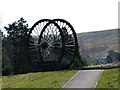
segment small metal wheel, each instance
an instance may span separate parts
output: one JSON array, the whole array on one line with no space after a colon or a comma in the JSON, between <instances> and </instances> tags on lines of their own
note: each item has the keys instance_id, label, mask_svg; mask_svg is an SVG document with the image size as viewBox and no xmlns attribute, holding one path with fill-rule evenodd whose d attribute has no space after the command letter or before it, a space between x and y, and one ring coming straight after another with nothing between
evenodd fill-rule
<instances>
[{"instance_id":1,"label":"small metal wheel","mask_svg":"<svg viewBox=\"0 0 120 90\"><path fill-rule=\"evenodd\" d=\"M60 64L62 67L63 68L69 68L74 61L75 58L77 53L78 48L77 37L74 29L70 23L65 20L61 19L55 19L52 21L55 21L60 27L61 28L64 35L65 45L65 49L64 56Z\"/></svg>"},{"instance_id":2,"label":"small metal wheel","mask_svg":"<svg viewBox=\"0 0 120 90\"><path fill-rule=\"evenodd\" d=\"M44 19L37 21L32 27L29 32L27 40L27 53L29 62L32 63L35 61L40 61L39 53L38 49L39 45L38 43L40 34L45 25L51 20L48 19Z\"/></svg>"}]
</instances>

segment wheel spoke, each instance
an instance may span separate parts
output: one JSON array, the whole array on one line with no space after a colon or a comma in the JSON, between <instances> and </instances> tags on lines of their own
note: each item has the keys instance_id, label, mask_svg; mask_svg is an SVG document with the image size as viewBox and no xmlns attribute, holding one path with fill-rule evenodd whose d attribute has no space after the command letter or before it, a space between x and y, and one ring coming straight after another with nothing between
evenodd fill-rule
<instances>
[{"instance_id":1,"label":"wheel spoke","mask_svg":"<svg viewBox=\"0 0 120 90\"><path fill-rule=\"evenodd\" d=\"M69 50L65 49L66 52L72 55L74 55L74 52L70 52Z\"/></svg>"}]
</instances>

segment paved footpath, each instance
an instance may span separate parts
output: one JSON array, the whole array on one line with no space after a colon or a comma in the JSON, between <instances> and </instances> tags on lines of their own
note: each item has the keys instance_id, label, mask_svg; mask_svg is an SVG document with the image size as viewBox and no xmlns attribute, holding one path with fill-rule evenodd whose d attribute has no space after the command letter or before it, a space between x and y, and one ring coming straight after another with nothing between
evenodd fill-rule
<instances>
[{"instance_id":1,"label":"paved footpath","mask_svg":"<svg viewBox=\"0 0 120 90\"><path fill-rule=\"evenodd\" d=\"M103 70L82 70L80 71L70 80L62 87L65 88L94 88L96 86L97 82L98 81L101 74Z\"/></svg>"}]
</instances>

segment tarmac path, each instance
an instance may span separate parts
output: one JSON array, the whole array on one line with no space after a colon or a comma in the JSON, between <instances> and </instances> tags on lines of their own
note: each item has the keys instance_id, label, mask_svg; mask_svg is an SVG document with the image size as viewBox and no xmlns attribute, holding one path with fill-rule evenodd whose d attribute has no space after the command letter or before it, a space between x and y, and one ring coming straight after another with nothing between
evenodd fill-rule
<instances>
[{"instance_id":1,"label":"tarmac path","mask_svg":"<svg viewBox=\"0 0 120 90\"><path fill-rule=\"evenodd\" d=\"M103 70L80 70L77 74L66 83L63 87L64 88L91 88L92 89L96 86L97 82L98 81Z\"/></svg>"}]
</instances>

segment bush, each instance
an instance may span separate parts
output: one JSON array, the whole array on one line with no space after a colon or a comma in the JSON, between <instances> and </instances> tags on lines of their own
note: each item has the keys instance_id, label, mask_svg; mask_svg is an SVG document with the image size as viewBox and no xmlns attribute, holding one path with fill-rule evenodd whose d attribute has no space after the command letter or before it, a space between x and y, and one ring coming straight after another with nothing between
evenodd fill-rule
<instances>
[{"instance_id":1,"label":"bush","mask_svg":"<svg viewBox=\"0 0 120 90\"><path fill-rule=\"evenodd\" d=\"M8 76L6 75L12 75L13 73L13 68L10 66L3 66L2 69L2 75Z\"/></svg>"},{"instance_id":2,"label":"bush","mask_svg":"<svg viewBox=\"0 0 120 90\"><path fill-rule=\"evenodd\" d=\"M72 65L71 64L70 68L75 69L79 68L84 66L84 62L81 58L80 56L77 56L74 61Z\"/></svg>"}]
</instances>

